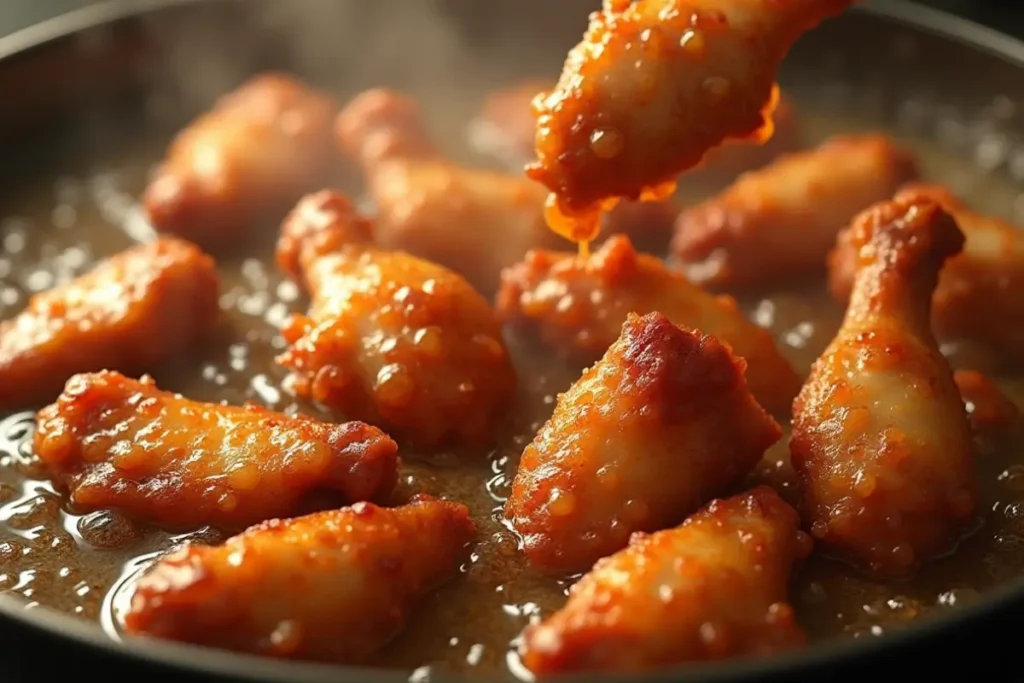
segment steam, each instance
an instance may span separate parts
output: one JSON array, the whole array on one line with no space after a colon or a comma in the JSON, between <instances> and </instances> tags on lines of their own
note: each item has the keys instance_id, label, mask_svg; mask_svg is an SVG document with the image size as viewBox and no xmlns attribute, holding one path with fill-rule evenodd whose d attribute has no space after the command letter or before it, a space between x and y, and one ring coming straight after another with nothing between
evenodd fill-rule
<instances>
[{"instance_id":1,"label":"steam","mask_svg":"<svg viewBox=\"0 0 1024 683\"><path fill-rule=\"evenodd\" d=\"M527 76L556 77L566 49L582 30L590 2L571 2L570 6L546 10L555 17L536 16L536 10L496 0L483 3L455 0L243 0L221 4L188 3L191 11L178 14L179 20L168 23L166 15L154 14L145 27L169 58L158 67L162 78L155 90L150 112L158 116L174 113L192 115L209 107L214 98L234 88L253 73L269 68L284 68L345 99L370 87L391 86L421 100L432 129L440 133L442 144L455 135L444 122L469 120L483 94ZM549 34L559 22L570 27L566 40L552 40Z\"/></svg>"}]
</instances>

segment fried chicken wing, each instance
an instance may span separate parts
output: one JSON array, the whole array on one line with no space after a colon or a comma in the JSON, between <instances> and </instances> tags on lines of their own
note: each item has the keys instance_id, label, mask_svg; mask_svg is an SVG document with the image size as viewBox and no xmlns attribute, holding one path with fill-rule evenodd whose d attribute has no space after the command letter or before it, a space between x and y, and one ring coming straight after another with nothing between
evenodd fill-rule
<instances>
[{"instance_id":1,"label":"fried chicken wing","mask_svg":"<svg viewBox=\"0 0 1024 683\"><path fill-rule=\"evenodd\" d=\"M515 394L516 375L501 336L500 325L491 307L463 278L442 267L401 252L377 248L369 241L375 226L357 214L347 198L330 190L304 197L284 223L277 253L279 265L310 292L313 301L307 316L296 316L282 332L291 347L277 358L279 363L292 371L296 392L344 414L381 425L424 448L447 443L478 445L490 440L493 427Z\"/></svg>"},{"instance_id":2,"label":"fried chicken wing","mask_svg":"<svg viewBox=\"0 0 1024 683\"><path fill-rule=\"evenodd\" d=\"M38 412L34 449L56 483L69 491L72 504L82 512L111 508L171 530L203 527L240 528L272 517L296 513L308 494L323 490L336 492L349 501L367 500L389 493L397 479L397 445L377 428L357 422L335 425L304 417L289 417L255 405L240 407L196 402L158 389L150 377L135 380L111 371L73 376L56 402Z\"/></svg>"},{"instance_id":3,"label":"fried chicken wing","mask_svg":"<svg viewBox=\"0 0 1024 683\"><path fill-rule=\"evenodd\" d=\"M570 573L588 570L596 560L624 548L633 531L656 531L673 525L746 475L781 435L781 428L755 401L744 381L745 363L715 338L678 327L659 312L641 316L630 314L616 343L558 400L553 414L524 452L505 509L506 518L521 537L528 561L540 571Z\"/></svg>"},{"instance_id":4,"label":"fried chicken wing","mask_svg":"<svg viewBox=\"0 0 1024 683\"><path fill-rule=\"evenodd\" d=\"M679 214L671 252L692 281L714 287L755 287L821 273L839 232L858 213L877 202L891 197L900 185L917 175L915 158L881 134L836 137L811 150L786 155L765 168L745 174L721 194Z\"/></svg>"},{"instance_id":5,"label":"fried chicken wing","mask_svg":"<svg viewBox=\"0 0 1024 683\"><path fill-rule=\"evenodd\" d=\"M574 672L619 673L637 672L675 664L750 656L764 656L805 645L806 639L787 600L788 580L795 565L810 553L810 539L798 529L799 515L769 487L759 487L745 494L712 502L676 528L651 535L636 533L627 548L601 561L572 588L566 606L544 622L526 629L522 651L523 663L539 677Z\"/></svg>"},{"instance_id":6,"label":"fried chicken wing","mask_svg":"<svg viewBox=\"0 0 1024 683\"><path fill-rule=\"evenodd\" d=\"M545 227L543 209L546 193L544 188L519 175L462 166L442 157L431 141L415 102L396 92L377 89L358 95L339 115L337 129L340 144L349 156L362 164L369 192L378 207L375 238L383 248L403 250L451 269L467 278L476 289L489 295L495 290L501 269L521 258L529 248L555 245L560 240Z\"/></svg>"},{"instance_id":7,"label":"fried chicken wing","mask_svg":"<svg viewBox=\"0 0 1024 683\"><path fill-rule=\"evenodd\" d=\"M387 159L434 159L441 154L428 130L418 103L400 92L387 88L375 88L363 92L351 99L339 113L336 119L334 129L336 140L341 151L365 170L369 170Z\"/></svg>"},{"instance_id":8,"label":"fried chicken wing","mask_svg":"<svg viewBox=\"0 0 1024 683\"><path fill-rule=\"evenodd\" d=\"M210 331L219 314L220 281L213 260L191 244L172 238L163 238L151 243L135 246L104 261L73 281L32 297L23 311L0 325L0 413L52 401L71 374L114 368L128 372L142 372L189 348Z\"/></svg>"},{"instance_id":9,"label":"fried chicken wing","mask_svg":"<svg viewBox=\"0 0 1024 683\"><path fill-rule=\"evenodd\" d=\"M1024 352L1024 255L1024 232L1005 220L975 212L945 187L915 183L906 187L898 194L897 199L927 198L938 203L955 218L966 238L963 252L949 260L941 272L932 304L932 326L939 338L977 341L1012 358L1020 358ZM854 283L857 262L857 249L849 233L842 233L829 259L829 287L838 300L847 301Z\"/></svg>"},{"instance_id":10,"label":"fried chicken wing","mask_svg":"<svg viewBox=\"0 0 1024 683\"><path fill-rule=\"evenodd\" d=\"M805 521L815 538L834 553L882 576L905 576L927 559L950 550L971 520L978 504L971 429L949 365L939 350L930 328L929 305L943 264L961 250L965 239L951 216L925 197L882 202L856 218L849 238L859 251L859 267L846 317L835 339L813 367L809 378L795 402L791 454L803 498Z\"/></svg>"},{"instance_id":11,"label":"fried chicken wing","mask_svg":"<svg viewBox=\"0 0 1024 683\"><path fill-rule=\"evenodd\" d=\"M758 401L774 414L787 414L801 385L801 379L779 351L770 333L747 319L731 297L708 294L654 257L638 254L626 236L613 236L585 260L570 252L531 251L524 261L505 271L496 306L501 318L530 331L565 356L587 364L599 358L616 340L629 313L661 312L676 324L701 330L729 344L747 362L746 381Z\"/></svg>"},{"instance_id":12,"label":"fried chicken wing","mask_svg":"<svg viewBox=\"0 0 1024 683\"><path fill-rule=\"evenodd\" d=\"M505 89L499 90L486 98L476 118L471 122L468 133L469 145L478 153L499 159L511 170L520 170L533 159L536 123L532 109L532 103L537 94L551 89L552 83L536 78L523 81ZM795 108L787 97L780 95L773 117L774 133L771 139L761 144L748 140L733 140L710 150L698 165L683 174L684 182L713 183L727 182L744 172L759 168L769 163L780 154L797 148L800 135ZM625 202L635 206L662 206L671 202ZM616 210L606 220L614 225ZM635 242L639 235L629 233Z\"/></svg>"},{"instance_id":13,"label":"fried chicken wing","mask_svg":"<svg viewBox=\"0 0 1024 683\"><path fill-rule=\"evenodd\" d=\"M366 502L288 520L275 519L251 528L218 547L188 545L163 557L138 581L125 622L127 633L161 638L280 658L313 660L342 664L362 664L400 631L421 597L455 576L476 531L465 506L421 496L401 508L385 509Z\"/></svg>"},{"instance_id":14,"label":"fried chicken wing","mask_svg":"<svg viewBox=\"0 0 1024 683\"><path fill-rule=\"evenodd\" d=\"M336 156L331 144L332 125L337 107L328 96L313 90L287 74L268 73L255 77L218 101L212 110L199 117L172 141L166 159L145 191L144 203L149 219L158 231L177 234L213 250L227 249L245 239L265 213L282 212L329 171Z\"/></svg>"},{"instance_id":15,"label":"fried chicken wing","mask_svg":"<svg viewBox=\"0 0 1024 683\"><path fill-rule=\"evenodd\" d=\"M549 82L532 79L495 93L485 100L479 114L469 127L469 144L479 154L492 157L502 162L510 173L521 174L524 167L532 158L535 122L531 107L532 100L538 92L551 87ZM670 198L655 202L622 202L603 217L603 234L627 234L641 250L651 253L665 253L678 210L675 200ZM538 185L536 211L541 217L547 193ZM537 240L533 248L548 242L554 246L560 240ZM544 222L544 233L550 234Z\"/></svg>"},{"instance_id":16,"label":"fried chicken wing","mask_svg":"<svg viewBox=\"0 0 1024 683\"><path fill-rule=\"evenodd\" d=\"M595 237L595 216L617 198L635 199L662 194L680 173L697 165L709 150L729 139L767 140L772 136L771 111L779 98L775 81L779 65L794 41L826 18L843 12L854 0L605 0L603 10L593 13L584 40L570 51L557 86L534 101L537 158L527 173L553 191L548 220L553 229L580 242Z\"/></svg>"},{"instance_id":17,"label":"fried chicken wing","mask_svg":"<svg viewBox=\"0 0 1024 683\"><path fill-rule=\"evenodd\" d=\"M983 434L1001 431L1009 427L1020 424L1021 411L993 380L979 372L970 370L959 370L954 373L953 378L965 404L974 433Z\"/></svg>"}]
</instances>

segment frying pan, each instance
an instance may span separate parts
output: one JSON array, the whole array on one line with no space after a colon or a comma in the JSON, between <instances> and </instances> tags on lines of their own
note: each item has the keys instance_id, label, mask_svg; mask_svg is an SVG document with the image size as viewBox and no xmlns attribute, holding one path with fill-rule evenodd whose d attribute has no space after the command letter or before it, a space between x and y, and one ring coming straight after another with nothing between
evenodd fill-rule
<instances>
[{"instance_id":1,"label":"frying pan","mask_svg":"<svg viewBox=\"0 0 1024 683\"><path fill-rule=\"evenodd\" d=\"M566 49L580 36L582 19L597 0L519 0L407 2L403 0L164 0L105 3L47 22L0 41L0 150L0 188L71 156L102 155L103 149L129 136L158 142L244 76L266 68L290 68L315 83L342 84L348 93L383 83L401 88L427 101L442 102L445 116L468 106L465 84L471 80L484 87L520 76L556 72ZM982 182L992 172L1024 177L1024 111L1015 109L1013 95L1024 81L1024 44L950 16L900 2L870 2L802 39L786 63L782 86L801 99L869 123L936 138L965 159L965 182ZM921 677L963 675L1004 680L1010 660L1007 638L1018 635L1024 622L1024 585L1011 585L987 594L978 602L881 638L835 642L767 661L689 667L620 680L694 682L863 680L867 676L893 675L901 666ZM0 595L0 681L46 681L86 672L113 680L265 681L283 683L382 683L408 680L406 673L276 662L166 643L114 643L95 625L42 609L26 610L18 599ZM420 4L451 16L444 31L429 31L407 15Z\"/></svg>"}]
</instances>

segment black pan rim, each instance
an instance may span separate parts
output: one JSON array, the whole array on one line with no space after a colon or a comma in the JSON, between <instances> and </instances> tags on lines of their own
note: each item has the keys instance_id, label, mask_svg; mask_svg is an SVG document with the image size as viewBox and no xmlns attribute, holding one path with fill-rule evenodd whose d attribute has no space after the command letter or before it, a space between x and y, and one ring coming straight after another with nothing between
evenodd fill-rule
<instances>
[{"instance_id":1,"label":"black pan rim","mask_svg":"<svg viewBox=\"0 0 1024 683\"><path fill-rule=\"evenodd\" d=\"M24 602L10 595L0 594L0 618L17 628L29 628L41 635L66 639L111 657L134 660L138 663L238 680L266 683L398 683L410 680L406 672L271 660L212 649L150 640L135 640L130 645L112 640L96 625L47 609L25 609ZM987 593L981 600L942 617L936 617L877 639L846 640L823 644L767 661L749 660L668 669L639 676L601 677L605 680L687 683L725 683L731 681L794 680L827 664L833 666L867 657L884 659L886 654L900 648L917 645L982 621L999 622L1011 614L1024 615L1024 581L1015 581ZM907 0L865 0L853 10L866 13L885 21L896 22L985 53L992 54L1024 70L1024 41L943 11L921 6ZM210 0L104 0L98 4L65 13L0 38L0 61L5 61L90 30L177 6L197 5ZM599 677L583 675L558 680L590 682Z\"/></svg>"}]
</instances>

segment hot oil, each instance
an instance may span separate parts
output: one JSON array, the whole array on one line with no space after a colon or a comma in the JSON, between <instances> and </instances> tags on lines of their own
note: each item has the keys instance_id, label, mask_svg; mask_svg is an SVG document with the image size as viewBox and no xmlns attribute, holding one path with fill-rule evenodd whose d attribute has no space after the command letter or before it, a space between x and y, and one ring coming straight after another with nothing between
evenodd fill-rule
<instances>
[{"instance_id":1,"label":"hot oil","mask_svg":"<svg viewBox=\"0 0 1024 683\"><path fill-rule=\"evenodd\" d=\"M403 490L433 493L467 503L479 528L479 539L459 578L426 598L406 630L378 657L378 664L423 673L439 670L515 678L514 644L523 627L560 607L571 581L540 578L527 567L499 516L521 451L551 412L556 396L579 374L510 340L523 388L494 451L471 453L414 453L404 448ZM141 527L113 512L74 515L46 482L31 452L31 413L8 416L0 428L0 590L22 596L30 608L48 607L100 623L116 638L118 618L128 603L133 580L157 554L183 541L217 542L221 535L209 529L178 537ZM1024 573L1024 460L1013 446L986 446L981 458L986 499L983 525L953 556L931 564L912 582L888 584L873 582L841 564L815 557L801 572L791 593L801 621L815 639L879 635L925 614L959 606L989 588ZM134 202L160 149L135 149L123 155L112 152L100 171L60 165L55 174L15 189L6 205L11 213L0 229L0 317L12 316L32 293L79 274L97 260L115 252L147 234ZM266 242L247 253L219 261L227 323L217 343L154 373L161 386L199 400L258 403L287 412L317 413L315 407L297 404L281 387L285 375L272 361L284 345L276 329L288 313L305 308L304 296L274 269L272 259L273 225L268 225ZM752 318L773 331L786 353L803 373L831 340L843 312L819 286L768 292L744 302ZM965 190L980 208L1011 217L1017 190L1009 180L990 177ZM964 192L965 164L931 146L918 145L928 178L952 183ZM793 488L784 441L771 450L752 479L766 480L792 496ZM809 115L808 124L813 138L863 128L855 123ZM1024 405L1024 382L1008 374L997 376L1018 404ZM958 366L988 369L987 359L961 350L951 355Z\"/></svg>"}]
</instances>

